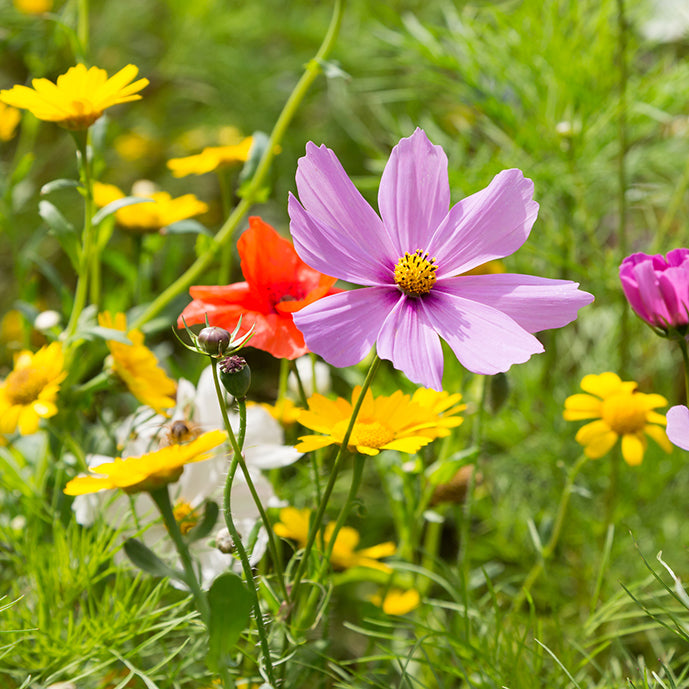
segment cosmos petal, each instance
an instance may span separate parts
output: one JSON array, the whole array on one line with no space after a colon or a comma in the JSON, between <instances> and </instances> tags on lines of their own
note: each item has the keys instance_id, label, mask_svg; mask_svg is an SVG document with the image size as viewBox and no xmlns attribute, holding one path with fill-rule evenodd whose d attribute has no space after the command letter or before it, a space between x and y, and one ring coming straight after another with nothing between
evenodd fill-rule
<instances>
[{"instance_id":1,"label":"cosmos petal","mask_svg":"<svg viewBox=\"0 0 689 689\"><path fill-rule=\"evenodd\" d=\"M303 334L309 350L316 352L329 363L337 367L345 367L358 363L367 355L375 342L385 319L402 296L397 290L384 287L370 287L345 292L325 297L307 306L293 315L295 324Z\"/></svg>"},{"instance_id":2,"label":"cosmos petal","mask_svg":"<svg viewBox=\"0 0 689 689\"><path fill-rule=\"evenodd\" d=\"M390 360L397 369L402 371L413 382L437 390L442 390L443 356L439 336L427 318L419 300L404 296L398 302L385 321L378 336L377 351L381 358Z\"/></svg>"},{"instance_id":3,"label":"cosmos petal","mask_svg":"<svg viewBox=\"0 0 689 689\"><path fill-rule=\"evenodd\" d=\"M576 319L578 310L593 301L593 295L578 289L578 283L566 280L551 279L528 275L514 274L490 274L492 275L462 276L442 280L443 289L458 296L490 306L508 315L523 328L531 333L564 326Z\"/></svg>"},{"instance_id":4,"label":"cosmos petal","mask_svg":"<svg viewBox=\"0 0 689 689\"><path fill-rule=\"evenodd\" d=\"M379 187L378 202L380 213L386 228L390 231L400 257L406 252L412 253L419 249L423 249L448 212L450 201L447 157L441 146L433 145L422 130L418 128L410 137L401 139L393 149L384 170Z\"/></svg>"},{"instance_id":5,"label":"cosmos petal","mask_svg":"<svg viewBox=\"0 0 689 689\"><path fill-rule=\"evenodd\" d=\"M425 313L426 320L444 340L446 340L463 366L474 373L489 375L508 370L512 364L525 362L534 354L544 351L542 344L507 315L491 307L464 299L455 295L434 289L428 296L419 302Z\"/></svg>"},{"instance_id":6,"label":"cosmos petal","mask_svg":"<svg viewBox=\"0 0 689 689\"><path fill-rule=\"evenodd\" d=\"M460 201L452 207L426 247L426 251L438 260L437 278L449 277L469 270L491 260L504 258L519 249L527 239L538 212L539 205L532 199L534 183L515 168L498 173L486 188Z\"/></svg>"},{"instance_id":7,"label":"cosmos petal","mask_svg":"<svg viewBox=\"0 0 689 689\"><path fill-rule=\"evenodd\" d=\"M670 408L666 414L667 422L667 436L672 443L678 447L689 451L689 409L683 405L677 405Z\"/></svg>"},{"instance_id":8,"label":"cosmos petal","mask_svg":"<svg viewBox=\"0 0 689 689\"><path fill-rule=\"evenodd\" d=\"M289 194L288 209L290 217L290 231L292 235L296 252L305 263L319 271L353 283L369 286L392 285L394 264L398 257L396 251L390 250L389 257L384 256L378 261L364 239L352 235L346 230L332 228L314 215L306 211L296 198ZM382 230L369 226L371 239ZM379 228L383 225L377 217Z\"/></svg>"},{"instance_id":9,"label":"cosmos petal","mask_svg":"<svg viewBox=\"0 0 689 689\"><path fill-rule=\"evenodd\" d=\"M328 229L329 240L338 243L337 238L352 245L372 264L385 262L396 257L397 252L382 221L356 188L347 175L334 152L323 145L319 147L309 141L306 147L306 155L298 160L296 183L301 204L309 216Z\"/></svg>"}]
</instances>

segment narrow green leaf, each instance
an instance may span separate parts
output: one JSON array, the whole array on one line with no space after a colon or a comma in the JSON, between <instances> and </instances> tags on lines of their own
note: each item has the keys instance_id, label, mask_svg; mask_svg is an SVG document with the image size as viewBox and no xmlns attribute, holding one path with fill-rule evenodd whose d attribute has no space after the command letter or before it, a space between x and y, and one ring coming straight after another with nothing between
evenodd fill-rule
<instances>
[{"instance_id":1,"label":"narrow green leaf","mask_svg":"<svg viewBox=\"0 0 689 689\"><path fill-rule=\"evenodd\" d=\"M204 234L212 237L212 233L203 225L197 221L190 219L182 220L168 225L165 229L165 234Z\"/></svg>"},{"instance_id":2,"label":"narrow green leaf","mask_svg":"<svg viewBox=\"0 0 689 689\"><path fill-rule=\"evenodd\" d=\"M127 556L134 565L140 569L154 576L174 578L181 581L185 581L183 574L175 570L164 563L146 546L136 539L130 538L125 541L124 545L124 549Z\"/></svg>"},{"instance_id":3,"label":"narrow green leaf","mask_svg":"<svg viewBox=\"0 0 689 689\"><path fill-rule=\"evenodd\" d=\"M77 233L73 225L67 221L55 205L48 201L43 200L39 202L39 215L47 224L69 258L75 270L79 269L79 254L80 248Z\"/></svg>"},{"instance_id":4,"label":"narrow green leaf","mask_svg":"<svg viewBox=\"0 0 689 689\"><path fill-rule=\"evenodd\" d=\"M219 509L218 504L212 501L207 501L205 508L203 518L187 535L187 542L192 543L201 539L209 535L216 523L219 515Z\"/></svg>"},{"instance_id":5,"label":"narrow green leaf","mask_svg":"<svg viewBox=\"0 0 689 689\"><path fill-rule=\"evenodd\" d=\"M214 580L208 593L208 599L210 610L209 637L209 660L216 667L225 661L226 656L230 653L237 642L243 630L247 627L251 609L251 599L248 589L239 576L231 572L225 572Z\"/></svg>"},{"instance_id":6,"label":"narrow green leaf","mask_svg":"<svg viewBox=\"0 0 689 689\"><path fill-rule=\"evenodd\" d=\"M41 195L45 195L67 188L75 188L80 187L80 183L77 180L64 178L60 178L47 183L41 187L40 192Z\"/></svg>"},{"instance_id":7,"label":"narrow green leaf","mask_svg":"<svg viewBox=\"0 0 689 689\"><path fill-rule=\"evenodd\" d=\"M98 225L103 219L113 214L118 210L126 206L144 203L150 203L154 201L151 198L128 196L123 198L113 201L102 208L93 216L92 221L93 225Z\"/></svg>"}]
</instances>

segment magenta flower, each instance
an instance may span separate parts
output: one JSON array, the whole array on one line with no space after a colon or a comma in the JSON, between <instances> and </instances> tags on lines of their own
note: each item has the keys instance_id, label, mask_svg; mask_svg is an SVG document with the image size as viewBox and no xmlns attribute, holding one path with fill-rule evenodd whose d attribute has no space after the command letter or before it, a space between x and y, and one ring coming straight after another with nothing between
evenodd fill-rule
<instances>
[{"instance_id":1,"label":"magenta flower","mask_svg":"<svg viewBox=\"0 0 689 689\"><path fill-rule=\"evenodd\" d=\"M670 442L684 450L689 450L689 409L683 405L677 405L670 408L666 415L667 422L666 433Z\"/></svg>"},{"instance_id":2,"label":"magenta flower","mask_svg":"<svg viewBox=\"0 0 689 689\"><path fill-rule=\"evenodd\" d=\"M308 143L305 156L299 160L296 182L301 203L290 194L289 207L295 250L310 267L363 287L317 300L294 314L294 321L304 335L308 347L334 366L345 367L363 360L375 342L379 357L389 360L413 382L441 390L443 359L440 337L446 341L466 368L482 375L506 371L513 363L521 363L544 349L532 333L565 325L575 319L578 309L594 300L591 294L577 290L578 283L517 274L459 275L485 262L510 255L524 243L537 216L538 204L532 200L533 184L516 169L501 171L488 187L451 207L446 155L440 146L432 145L422 130L417 129L411 137L402 139L393 150L382 176L378 198L380 217L360 195L331 150Z\"/></svg>"},{"instance_id":3,"label":"magenta flower","mask_svg":"<svg viewBox=\"0 0 689 689\"><path fill-rule=\"evenodd\" d=\"M661 255L649 255L642 253L635 253L625 258L620 266L620 278L625 295L636 314L650 325L666 331L670 328L678 329L683 328L689 323L689 249L681 248L669 252L666 258Z\"/></svg>"}]
</instances>

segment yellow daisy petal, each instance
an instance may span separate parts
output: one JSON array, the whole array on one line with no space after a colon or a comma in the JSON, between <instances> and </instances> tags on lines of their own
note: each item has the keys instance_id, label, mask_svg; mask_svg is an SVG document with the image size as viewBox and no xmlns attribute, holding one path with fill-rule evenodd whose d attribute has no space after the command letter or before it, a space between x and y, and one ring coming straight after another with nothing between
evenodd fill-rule
<instances>
[{"instance_id":1,"label":"yellow daisy petal","mask_svg":"<svg viewBox=\"0 0 689 689\"><path fill-rule=\"evenodd\" d=\"M622 437L621 445L622 455L627 464L634 466L641 464L646 446L646 442L644 438L636 434L629 434Z\"/></svg>"},{"instance_id":2,"label":"yellow daisy petal","mask_svg":"<svg viewBox=\"0 0 689 689\"><path fill-rule=\"evenodd\" d=\"M650 424L644 427L644 432L650 437L667 453L671 453L673 448L673 444L669 441L665 429L656 425L650 425Z\"/></svg>"}]
</instances>

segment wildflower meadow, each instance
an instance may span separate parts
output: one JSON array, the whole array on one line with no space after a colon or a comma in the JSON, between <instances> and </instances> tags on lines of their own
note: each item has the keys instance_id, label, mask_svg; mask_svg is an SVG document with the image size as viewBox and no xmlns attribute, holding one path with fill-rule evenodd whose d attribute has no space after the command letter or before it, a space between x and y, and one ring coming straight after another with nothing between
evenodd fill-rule
<instances>
[{"instance_id":1,"label":"wildflower meadow","mask_svg":"<svg viewBox=\"0 0 689 689\"><path fill-rule=\"evenodd\" d=\"M0 689L683 689L689 681L689 363L689 10L670 0L464 0L194 1L0 0L0 677Z\"/></svg>"}]
</instances>

